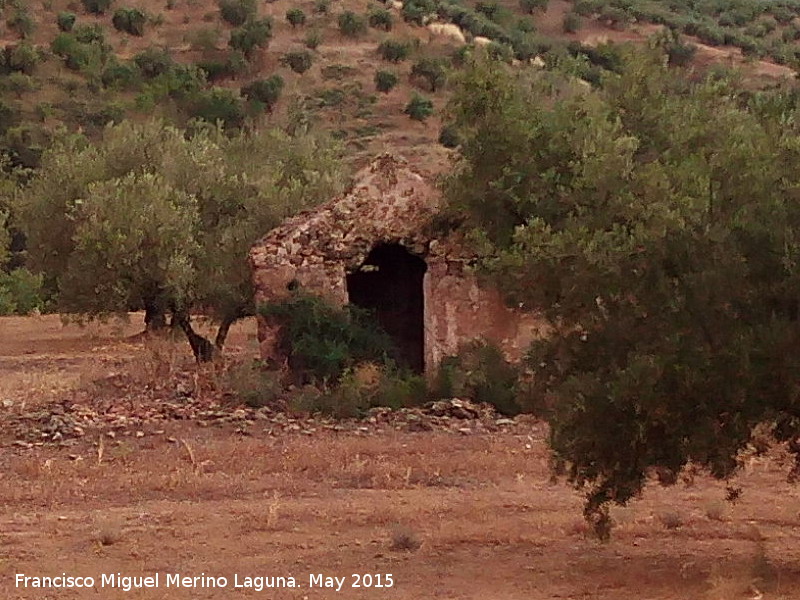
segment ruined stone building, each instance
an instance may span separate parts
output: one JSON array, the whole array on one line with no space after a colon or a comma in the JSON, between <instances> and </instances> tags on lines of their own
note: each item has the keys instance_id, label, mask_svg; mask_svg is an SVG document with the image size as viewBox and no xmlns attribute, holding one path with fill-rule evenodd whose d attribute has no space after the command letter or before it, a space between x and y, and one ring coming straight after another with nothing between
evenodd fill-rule
<instances>
[{"instance_id":1,"label":"ruined stone building","mask_svg":"<svg viewBox=\"0 0 800 600\"><path fill-rule=\"evenodd\" d=\"M440 192L403 160L385 154L357 173L348 192L314 209L290 218L255 244L250 253L257 304L276 301L287 296L295 285L340 304L349 302L374 311L381 324L393 338L408 365L419 372L432 373L443 357L457 353L463 343L480 337L499 346L511 360L519 358L531 341L542 333L543 323L533 315L507 308L497 290L481 287L469 271L462 247L453 238L436 239L429 224L440 211ZM263 359L279 359L274 325L259 317L259 342Z\"/></svg>"}]
</instances>

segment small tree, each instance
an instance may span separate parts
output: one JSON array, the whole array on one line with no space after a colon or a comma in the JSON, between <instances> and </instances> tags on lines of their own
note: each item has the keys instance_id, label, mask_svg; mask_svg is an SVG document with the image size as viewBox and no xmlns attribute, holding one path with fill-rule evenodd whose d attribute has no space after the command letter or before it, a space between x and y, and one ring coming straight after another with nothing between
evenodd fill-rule
<instances>
[{"instance_id":1,"label":"small tree","mask_svg":"<svg viewBox=\"0 0 800 600\"><path fill-rule=\"evenodd\" d=\"M321 36L320 31L316 29L308 32L304 39L304 44L308 49L313 50L317 49L321 42Z\"/></svg>"},{"instance_id":2,"label":"small tree","mask_svg":"<svg viewBox=\"0 0 800 600\"><path fill-rule=\"evenodd\" d=\"M35 29L36 25L27 8L23 6L17 9L16 9L12 17L7 20L8 27L16 32L22 40L31 36Z\"/></svg>"},{"instance_id":3,"label":"small tree","mask_svg":"<svg viewBox=\"0 0 800 600\"><path fill-rule=\"evenodd\" d=\"M403 42L395 40L384 40L378 47L378 52L383 59L392 62L397 63L407 59L411 50L411 44L408 42Z\"/></svg>"},{"instance_id":4,"label":"small tree","mask_svg":"<svg viewBox=\"0 0 800 600\"><path fill-rule=\"evenodd\" d=\"M524 12L530 14L538 10L546 10L549 2L549 0L520 0L520 6Z\"/></svg>"},{"instance_id":5,"label":"small tree","mask_svg":"<svg viewBox=\"0 0 800 600\"><path fill-rule=\"evenodd\" d=\"M444 64L441 59L431 58L424 58L412 66L411 73L413 80L424 82L427 89L432 92L435 92L445 84L446 80L446 72Z\"/></svg>"},{"instance_id":6,"label":"small tree","mask_svg":"<svg viewBox=\"0 0 800 600\"><path fill-rule=\"evenodd\" d=\"M433 114L434 110L432 101L420 95L415 92L409 102L404 109L404 113L408 115L412 120L423 121Z\"/></svg>"},{"instance_id":7,"label":"small tree","mask_svg":"<svg viewBox=\"0 0 800 600\"><path fill-rule=\"evenodd\" d=\"M289 9L286 13L286 20L291 24L294 29L305 24L306 22L306 16L302 9L296 7Z\"/></svg>"},{"instance_id":8,"label":"small tree","mask_svg":"<svg viewBox=\"0 0 800 600\"><path fill-rule=\"evenodd\" d=\"M370 10L368 17L368 22L370 26L377 29L381 29L388 32L392 29L394 21L392 14L386 8L374 8Z\"/></svg>"},{"instance_id":9,"label":"small tree","mask_svg":"<svg viewBox=\"0 0 800 600\"><path fill-rule=\"evenodd\" d=\"M188 103L188 112L191 117L203 120L211 124L221 122L226 129L239 129L244 125L245 113L240 96L229 89L217 87L213 87L209 90L204 90L195 94Z\"/></svg>"},{"instance_id":10,"label":"small tree","mask_svg":"<svg viewBox=\"0 0 800 600\"><path fill-rule=\"evenodd\" d=\"M144 13L138 9L134 8L122 8L115 11L112 19L112 23L115 29L140 37L144 35L145 26L147 19Z\"/></svg>"},{"instance_id":11,"label":"small tree","mask_svg":"<svg viewBox=\"0 0 800 600\"><path fill-rule=\"evenodd\" d=\"M84 7L86 11L92 14L96 14L100 15L104 14L110 7L113 1L114 0L81 0Z\"/></svg>"},{"instance_id":12,"label":"small tree","mask_svg":"<svg viewBox=\"0 0 800 600\"><path fill-rule=\"evenodd\" d=\"M282 77L276 74L266 79L261 80L257 80L242 88L241 91L242 95L250 100L256 101L263 105L267 111L271 113L274 106L279 99L284 86L284 81Z\"/></svg>"},{"instance_id":13,"label":"small tree","mask_svg":"<svg viewBox=\"0 0 800 600\"><path fill-rule=\"evenodd\" d=\"M258 48L266 48L272 37L272 23L271 18L267 17L263 19L248 21L241 27L232 32L229 42L229 46L234 49L242 52L247 59L250 59Z\"/></svg>"},{"instance_id":14,"label":"small tree","mask_svg":"<svg viewBox=\"0 0 800 600\"><path fill-rule=\"evenodd\" d=\"M256 14L256 0L218 0L218 4L222 18L231 25L236 26L244 25L247 20L255 18Z\"/></svg>"},{"instance_id":15,"label":"small tree","mask_svg":"<svg viewBox=\"0 0 800 600\"><path fill-rule=\"evenodd\" d=\"M330 0L315 0L314 7L314 12L318 14L326 14L329 12L330 4Z\"/></svg>"},{"instance_id":16,"label":"small tree","mask_svg":"<svg viewBox=\"0 0 800 600\"><path fill-rule=\"evenodd\" d=\"M581 18L577 13L572 11L565 13L562 24L562 28L565 33L576 33L580 28L582 23Z\"/></svg>"},{"instance_id":17,"label":"small tree","mask_svg":"<svg viewBox=\"0 0 800 600\"><path fill-rule=\"evenodd\" d=\"M374 79L377 90L383 93L388 93L398 84L398 76L392 72L383 70L380 70L376 72Z\"/></svg>"},{"instance_id":18,"label":"small tree","mask_svg":"<svg viewBox=\"0 0 800 600\"><path fill-rule=\"evenodd\" d=\"M366 20L352 11L345 11L338 16L338 27L342 34L348 37L357 37L363 35L367 30Z\"/></svg>"},{"instance_id":19,"label":"small tree","mask_svg":"<svg viewBox=\"0 0 800 600\"><path fill-rule=\"evenodd\" d=\"M287 66L293 71L299 74L303 74L310 69L313 63L313 56L306 50L301 50L299 51L292 51L283 55L280 62L284 65Z\"/></svg>"},{"instance_id":20,"label":"small tree","mask_svg":"<svg viewBox=\"0 0 800 600\"><path fill-rule=\"evenodd\" d=\"M57 16L57 24L60 31L65 32L70 32L73 28L75 24L76 20L76 15L71 12L60 12Z\"/></svg>"}]
</instances>

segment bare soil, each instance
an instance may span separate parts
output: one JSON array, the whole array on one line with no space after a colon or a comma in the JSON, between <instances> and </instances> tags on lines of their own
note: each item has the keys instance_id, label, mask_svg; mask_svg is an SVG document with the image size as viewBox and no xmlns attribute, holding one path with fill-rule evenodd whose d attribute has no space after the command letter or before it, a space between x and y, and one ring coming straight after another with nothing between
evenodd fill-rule
<instances>
[{"instance_id":1,"label":"bare soil","mask_svg":"<svg viewBox=\"0 0 800 600\"><path fill-rule=\"evenodd\" d=\"M738 503L726 504L724 484L699 476L671 488L650 487L639 501L613 512L617 524L611 541L603 545L590 537L581 516L581 496L563 483L550 481L546 443L541 425L485 434L331 431L270 434L255 427L247 436L225 427L202 427L191 421L171 421L136 435L87 438L65 449L52 444L26 449L8 445L0 447L0 598L12 599L131 598L135 599L259 597L269 598L512 599L718 600L800 598L800 488L787 484L780 455L750 459L736 484L745 488ZM63 327L57 317L0 318L0 421L23 405L42 408L114 371L135 370L152 359L152 349L136 339L137 321L125 326ZM16 574L92 576L98 589L27 589L14 586ZM136 576L160 573L160 587L128 591L98 586L103 573ZM234 587L234 576L294 576L300 588L261 590ZM227 577L227 588L166 588L167 573ZM253 323L243 323L232 333L232 352L248 355L255 351ZM392 575L392 588L354 588L352 574ZM346 577L342 590L309 588L309 574Z\"/></svg>"}]
</instances>

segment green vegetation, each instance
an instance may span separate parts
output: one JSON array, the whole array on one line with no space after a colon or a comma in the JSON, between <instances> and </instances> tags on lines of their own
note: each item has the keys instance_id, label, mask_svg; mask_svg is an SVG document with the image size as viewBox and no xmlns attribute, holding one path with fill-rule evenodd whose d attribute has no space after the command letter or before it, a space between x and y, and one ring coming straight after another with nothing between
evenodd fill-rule
<instances>
[{"instance_id":1,"label":"green vegetation","mask_svg":"<svg viewBox=\"0 0 800 600\"><path fill-rule=\"evenodd\" d=\"M432 101L420 95L415 92L409 102L404 109L404 113L408 115L412 120L423 121L433 114L434 110Z\"/></svg>"},{"instance_id":2,"label":"green vegetation","mask_svg":"<svg viewBox=\"0 0 800 600\"><path fill-rule=\"evenodd\" d=\"M285 16L287 21L295 28L304 25L306 22L306 16L302 9L294 7L288 10Z\"/></svg>"},{"instance_id":3,"label":"green vegetation","mask_svg":"<svg viewBox=\"0 0 800 600\"><path fill-rule=\"evenodd\" d=\"M57 24L60 31L65 32L70 32L73 28L75 24L76 20L76 14L69 12L60 12L57 16Z\"/></svg>"},{"instance_id":4,"label":"green vegetation","mask_svg":"<svg viewBox=\"0 0 800 600\"><path fill-rule=\"evenodd\" d=\"M240 27L231 32L231 36L229 42L230 47L243 53L247 60L251 58L257 49L263 48L267 47L272 37L272 21L269 17L257 20L249 20Z\"/></svg>"},{"instance_id":5,"label":"green vegetation","mask_svg":"<svg viewBox=\"0 0 800 600\"><path fill-rule=\"evenodd\" d=\"M218 5L220 10L220 14L224 21L233 26L239 26L244 25L247 21L256 18L256 8L257 4L255 0L218 0Z\"/></svg>"},{"instance_id":6,"label":"green vegetation","mask_svg":"<svg viewBox=\"0 0 800 600\"><path fill-rule=\"evenodd\" d=\"M396 74L389 71L380 70L376 72L374 80L377 90L383 93L387 93L393 89L398 83L398 78Z\"/></svg>"},{"instance_id":7,"label":"green vegetation","mask_svg":"<svg viewBox=\"0 0 800 600\"><path fill-rule=\"evenodd\" d=\"M310 69L313 63L313 56L306 50L287 52L281 59L281 63L289 67L293 71L299 74L303 74Z\"/></svg>"},{"instance_id":8,"label":"green vegetation","mask_svg":"<svg viewBox=\"0 0 800 600\"><path fill-rule=\"evenodd\" d=\"M378 46L378 51L382 58L387 61L397 63L407 59L411 51L411 46L410 42L387 39Z\"/></svg>"},{"instance_id":9,"label":"green vegetation","mask_svg":"<svg viewBox=\"0 0 800 600\"><path fill-rule=\"evenodd\" d=\"M412 66L411 73L412 79L430 92L435 92L444 86L447 77L445 64L442 59L430 58L423 58Z\"/></svg>"},{"instance_id":10,"label":"green vegetation","mask_svg":"<svg viewBox=\"0 0 800 600\"><path fill-rule=\"evenodd\" d=\"M339 15L337 21L339 29L344 36L351 37L357 37L366 33L367 29L367 23L363 16L358 15L352 11L345 11Z\"/></svg>"},{"instance_id":11,"label":"green vegetation","mask_svg":"<svg viewBox=\"0 0 800 600\"><path fill-rule=\"evenodd\" d=\"M798 205L794 200L797 127L787 117L798 109L798 95L791 89L740 95L733 81L714 76L692 83L681 70L668 67L661 48L622 53L617 74L606 73L601 90L579 92L483 62L465 72L449 109L453 125L464 134L460 165L445 187L453 212L462 219L481 258L479 270L499 287L514 307L539 307L553 328L552 336L533 345L523 366L530 374L529 403L551 423L550 441L557 466L577 488L587 490L586 514L601 537L609 534L609 502L625 503L639 492L654 468L670 483L689 461L724 479L736 469L736 454L747 445L755 425L769 423L779 440L796 440L800 432L800 413L794 392L799 359L792 349L798 334Z\"/></svg>"},{"instance_id":12,"label":"green vegetation","mask_svg":"<svg viewBox=\"0 0 800 600\"><path fill-rule=\"evenodd\" d=\"M140 37L144 35L145 25L147 21L146 15L138 9L130 9L122 8L115 11L112 20L112 24L117 30L126 32L132 35Z\"/></svg>"},{"instance_id":13,"label":"green vegetation","mask_svg":"<svg viewBox=\"0 0 800 600\"><path fill-rule=\"evenodd\" d=\"M266 79L257 80L242 88L241 92L243 96L253 101L258 102L263 109L271 113L275 104L279 99L284 86L284 79L279 75L274 75Z\"/></svg>"},{"instance_id":14,"label":"green vegetation","mask_svg":"<svg viewBox=\"0 0 800 600\"><path fill-rule=\"evenodd\" d=\"M392 29L394 21L391 13L386 8L373 8L369 11L368 18L369 26L377 29L381 29L388 32Z\"/></svg>"}]
</instances>

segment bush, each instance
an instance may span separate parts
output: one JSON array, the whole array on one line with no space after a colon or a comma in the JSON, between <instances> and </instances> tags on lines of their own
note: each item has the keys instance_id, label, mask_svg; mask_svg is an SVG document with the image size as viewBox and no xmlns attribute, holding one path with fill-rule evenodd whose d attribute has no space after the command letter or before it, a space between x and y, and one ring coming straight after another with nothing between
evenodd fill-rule
<instances>
[{"instance_id":1,"label":"bush","mask_svg":"<svg viewBox=\"0 0 800 600\"><path fill-rule=\"evenodd\" d=\"M402 12L403 18L406 22L414 23L421 26L427 16L438 13L435 0L406 0L403 4Z\"/></svg>"},{"instance_id":2,"label":"bush","mask_svg":"<svg viewBox=\"0 0 800 600\"><path fill-rule=\"evenodd\" d=\"M147 19L144 13L135 8L131 9L122 8L115 11L112 19L112 23L115 29L140 37L144 35L145 26Z\"/></svg>"},{"instance_id":3,"label":"bush","mask_svg":"<svg viewBox=\"0 0 800 600\"><path fill-rule=\"evenodd\" d=\"M437 58L424 58L413 65L411 71L412 80L425 82L425 88L434 93L446 83L446 72L444 64L442 60Z\"/></svg>"},{"instance_id":4,"label":"bush","mask_svg":"<svg viewBox=\"0 0 800 600\"><path fill-rule=\"evenodd\" d=\"M39 50L28 42L20 42L22 43L9 45L3 49L3 72L8 73L19 72L28 75L32 75L35 71L37 66L41 61L41 56Z\"/></svg>"},{"instance_id":5,"label":"bush","mask_svg":"<svg viewBox=\"0 0 800 600\"><path fill-rule=\"evenodd\" d=\"M303 74L310 69L313 63L313 57L308 51L304 50L300 51L294 51L284 54L282 58L280 59L282 64L289 67L293 71L299 74Z\"/></svg>"},{"instance_id":6,"label":"bush","mask_svg":"<svg viewBox=\"0 0 800 600\"><path fill-rule=\"evenodd\" d=\"M92 25L82 25L74 28L72 33L77 41L81 43L90 44L96 43L101 46L105 45L105 33L101 24L94 24Z\"/></svg>"},{"instance_id":7,"label":"bush","mask_svg":"<svg viewBox=\"0 0 800 600\"><path fill-rule=\"evenodd\" d=\"M240 26L245 24L249 20L255 18L256 14L256 0L218 0L218 6L220 10L221 17L229 24L235 26Z\"/></svg>"},{"instance_id":8,"label":"bush","mask_svg":"<svg viewBox=\"0 0 800 600\"><path fill-rule=\"evenodd\" d=\"M318 14L328 14L330 5L330 0L315 0L314 7L314 12Z\"/></svg>"},{"instance_id":9,"label":"bush","mask_svg":"<svg viewBox=\"0 0 800 600\"><path fill-rule=\"evenodd\" d=\"M272 112L272 109L279 99L284 86L284 79L279 75L274 75L266 79L257 80L242 88L241 95L250 100L256 101L263 105L268 112Z\"/></svg>"},{"instance_id":10,"label":"bush","mask_svg":"<svg viewBox=\"0 0 800 600\"><path fill-rule=\"evenodd\" d=\"M225 88L213 87L209 90L205 90L195 94L188 108L189 115L193 118L202 120L212 124L221 122L225 129L239 129L243 126L246 114L240 96Z\"/></svg>"},{"instance_id":11,"label":"bush","mask_svg":"<svg viewBox=\"0 0 800 600\"><path fill-rule=\"evenodd\" d=\"M411 99L404 109L404 113L414 120L423 121L433 114L434 110L432 101L416 93L414 93Z\"/></svg>"},{"instance_id":12,"label":"bush","mask_svg":"<svg viewBox=\"0 0 800 600\"><path fill-rule=\"evenodd\" d=\"M57 16L57 24L60 31L65 32L70 32L73 28L75 24L76 20L76 14L69 12L60 12Z\"/></svg>"},{"instance_id":13,"label":"bush","mask_svg":"<svg viewBox=\"0 0 800 600\"><path fill-rule=\"evenodd\" d=\"M492 404L503 415L515 415L522 411L519 390L519 374L517 369L506 361L502 353L497 347L481 341L477 341L464 346L457 355L445 358L440 364L435 380L433 393L442 398L467 398L476 402Z\"/></svg>"},{"instance_id":14,"label":"bush","mask_svg":"<svg viewBox=\"0 0 800 600\"><path fill-rule=\"evenodd\" d=\"M303 383L321 383L338 381L346 370L364 362L372 362L383 365L392 364L397 353L390 338L377 324L368 312L353 306L337 307L318 297L297 291L284 301L261 306L259 312L270 322L280 325L278 345L280 352L285 356L296 380Z\"/></svg>"},{"instance_id":15,"label":"bush","mask_svg":"<svg viewBox=\"0 0 800 600\"><path fill-rule=\"evenodd\" d=\"M411 50L411 46L409 42L403 42L391 40L384 40L378 47L378 51L381 57L385 60L396 63L400 62L408 58Z\"/></svg>"},{"instance_id":16,"label":"bush","mask_svg":"<svg viewBox=\"0 0 800 600\"><path fill-rule=\"evenodd\" d=\"M376 72L374 79L376 88L380 92L387 93L393 89L399 81L397 75L388 71L380 70Z\"/></svg>"},{"instance_id":17,"label":"bush","mask_svg":"<svg viewBox=\"0 0 800 600\"><path fill-rule=\"evenodd\" d=\"M166 49L162 49L151 47L134 56L133 61L145 78L154 78L170 71L174 64L172 57Z\"/></svg>"},{"instance_id":18,"label":"bush","mask_svg":"<svg viewBox=\"0 0 800 600\"><path fill-rule=\"evenodd\" d=\"M368 15L368 22L370 26L377 29L381 29L388 32L392 29L394 21L392 14L384 8L372 8Z\"/></svg>"},{"instance_id":19,"label":"bush","mask_svg":"<svg viewBox=\"0 0 800 600\"><path fill-rule=\"evenodd\" d=\"M295 28L304 25L306 22L306 16L302 9L298 8L290 8L286 13L286 20Z\"/></svg>"},{"instance_id":20,"label":"bush","mask_svg":"<svg viewBox=\"0 0 800 600\"><path fill-rule=\"evenodd\" d=\"M232 366L225 374L223 382L224 389L233 394L237 400L252 408L258 408L275 404L281 397L284 391L280 378L280 372L270 370L260 361L255 360L242 363Z\"/></svg>"},{"instance_id":21,"label":"bush","mask_svg":"<svg viewBox=\"0 0 800 600\"><path fill-rule=\"evenodd\" d=\"M548 0L520 0L520 6L522 10L526 13L530 14L537 10L545 10L548 4Z\"/></svg>"},{"instance_id":22,"label":"bush","mask_svg":"<svg viewBox=\"0 0 800 600\"><path fill-rule=\"evenodd\" d=\"M240 28L233 31L229 41L229 46L234 49L241 51L248 60L257 48L266 48L271 40L272 34L272 21L269 17L262 19L249 21Z\"/></svg>"},{"instance_id":23,"label":"bush","mask_svg":"<svg viewBox=\"0 0 800 600\"><path fill-rule=\"evenodd\" d=\"M85 10L92 14L96 14L100 15L104 14L110 7L112 3L112 0L81 0Z\"/></svg>"},{"instance_id":24,"label":"bush","mask_svg":"<svg viewBox=\"0 0 800 600\"><path fill-rule=\"evenodd\" d=\"M463 141L461 136L457 129L452 125L446 125L441 130L438 138L438 142L445 147L451 149L457 148Z\"/></svg>"},{"instance_id":25,"label":"bush","mask_svg":"<svg viewBox=\"0 0 800 600\"><path fill-rule=\"evenodd\" d=\"M135 87L139 82L139 71L133 64L114 62L106 66L101 75L101 82L105 87L117 89L129 89Z\"/></svg>"},{"instance_id":26,"label":"bush","mask_svg":"<svg viewBox=\"0 0 800 600\"><path fill-rule=\"evenodd\" d=\"M26 269L16 269L7 273L0 270L0 315L8 315L13 314L26 315L36 311L44 311L46 304L43 289L43 276L32 273Z\"/></svg>"},{"instance_id":27,"label":"bush","mask_svg":"<svg viewBox=\"0 0 800 600\"><path fill-rule=\"evenodd\" d=\"M230 53L227 57L222 60L209 60L197 62L197 67L203 71L206 75L206 80L210 82L215 82L224 79L233 79L245 72L247 67L247 61L243 54L237 51Z\"/></svg>"},{"instance_id":28,"label":"bush","mask_svg":"<svg viewBox=\"0 0 800 600\"><path fill-rule=\"evenodd\" d=\"M318 30L314 30L309 32L304 39L304 45L311 50L315 50L320 45L321 41L321 35Z\"/></svg>"},{"instance_id":29,"label":"bush","mask_svg":"<svg viewBox=\"0 0 800 600\"><path fill-rule=\"evenodd\" d=\"M565 33L576 33L580 28L582 23L581 18L577 13L573 12L567 12L564 16L562 24L562 28Z\"/></svg>"},{"instance_id":30,"label":"bush","mask_svg":"<svg viewBox=\"0 0 800 600\"><path fill-rule=\"evenodd\" d=\"M338 20L337 20L339 29L344 36L351 37L357 37L366 33L367 27L365 19L361 16L351 11L345 11L339 15Z\"/></svg>"},{"instance_id":31,"label":"bush","mask_svg":"<svg viewBox=\"0 0 800 600\"><path fill-rule=\"evenodd\" d=\"M21 39L26 39L31 35L35 29L35 23L28 11L27 8L17 8L11 18L6 21L9 28L17 33Z\"/></svg>"}]
</instances>

